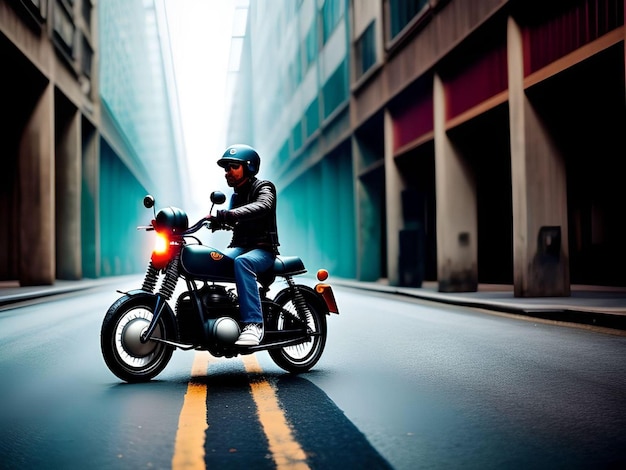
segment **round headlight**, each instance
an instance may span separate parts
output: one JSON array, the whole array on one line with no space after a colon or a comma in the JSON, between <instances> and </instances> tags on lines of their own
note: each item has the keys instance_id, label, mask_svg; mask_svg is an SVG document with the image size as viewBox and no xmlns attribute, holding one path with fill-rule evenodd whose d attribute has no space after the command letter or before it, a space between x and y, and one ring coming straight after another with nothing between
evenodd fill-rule
<instances>
[{"instance_id":1,"label":"round headlight","mask_svg":"<svg viewBox=\"0 0 626 470\"><path fill-rule=\"evenodd\" d=\"M156 228L160 231L165 230L174 233L179 233L188 229L188 217L184 211L175 207L168 207L160 210L156 217Z\"/></svg>"}]
</instances>

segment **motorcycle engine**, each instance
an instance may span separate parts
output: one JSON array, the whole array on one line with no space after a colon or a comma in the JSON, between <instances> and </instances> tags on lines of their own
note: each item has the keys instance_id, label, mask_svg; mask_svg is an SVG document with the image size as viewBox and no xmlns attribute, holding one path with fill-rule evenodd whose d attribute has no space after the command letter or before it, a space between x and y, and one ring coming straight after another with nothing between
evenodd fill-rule
<instances>
[{"instance_id":1,"label":"motorcycle engine","mask_svg":"<svg viewBox=\"0 0 626 470\"><path fill-rule=\"evenodd\" d=\"M189 344L202 344L208 341L210 343L233 344L239 334L239 313L237 296L223 286L214 284L205 284L198 292L203 311L203 320L199 320L193 305L190 293L186 292L179 297L177 303L177 318L180 341Z\"/></svg>"},{"instance_id":2,"label":"motorcycle engine","mask_svg":"<svg viewBox=\"0 0 626 470\"><path fill-rule=\"evenodd\" d=\"M205 319L215 319L224 316L231 317L237 319L239 318L238 301L237 297L233 292L228 290L223 285L210 284L205 284L199 291L200 297L205 314Z\"/></svg>"}]
</instances>

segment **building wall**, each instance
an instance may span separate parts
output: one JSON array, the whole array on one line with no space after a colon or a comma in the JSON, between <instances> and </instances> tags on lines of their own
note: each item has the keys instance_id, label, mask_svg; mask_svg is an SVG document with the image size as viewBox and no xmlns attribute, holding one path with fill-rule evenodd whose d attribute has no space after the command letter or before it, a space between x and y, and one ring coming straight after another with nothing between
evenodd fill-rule
<instances>
[{"instance_id":1,"label":"building wall","mask_svg":"<svg viewBox=\"0 0 626 470\"><path fill-rule=\"evenodd\" d=\"M169 94L165 44L158 40L159 17L163 2L124 2L118 17L99 14L99 8L115 7L115 2L98 2L98 8L89 0L52 0L45 2L22 0L0 0L0 59L4 73L0 74L1 117L0 138L6 171L0 178L0 218L4 221L0 230L0 281L18 281L22 285L52 284L57 279L76 279L143 271L138 262L145 264L145 250L134 239L135 226L150 218L143 213L140 221L136 209L145 190L158 191L176 204L184 198L179 170L182 157L175 101ZM115 76L101 74L100 63L138 63L142 57L148 58L145 73L141 77L118 70ZM124 33L113 37L106 35L112 24L130 20L126 34L144 31L132 42ZM120 100L131 106L124 109L110 105ZM141 42L145 49L132 48ZM112 43L121 46L121 50L112 48Z\"/></svg>"},{"instance_id":2,"label":"building wall","mask_svg":"<svg viewBox=\"0 0 626 470\"><path fill-rule=\"evenodd\" d=\"M342 275L368 281L383 279L394 285L420 285L424 281L435 281L441 291L473 291L482 283L513 284L516 296L569 296L571 283L626 285L621 266L626 262L625 225L620 216L619 159L625 153L624 0L575 0L554 3L512 0L452 0L405 2L382 0L369 2L350 1L345 6L345 34L336 30L328 38L312 40L319 47L314 69L306 69L297 87L281 86L284 108L256 108L254 122L264 122L263 132L253 137L271 164L289 208L286 214L294 250L302 250L313 259L322 259L329 240L323 235L346 223L346 219L322 221L325 205L318 205L328 188L351 187L352 197L341 195L340 207L350 207L353 236L334 239L341 259L349 263L338 268ZM261 2L250 2L256 17L249 30L253 53L264 61L252 62L254 78L252 106L287 67L276 23L268 20ZM317 15L317 35L324 32L324 20L334 1L302 1L286 23L300 29L302 64L310 64L306 55L312 14ZM313 109L321 112L319 122L309 105L327 96L333 68L346 58L350 96L334 116L325 115L323 106ZM327 169L338 153L351 162L351 184ZM289 127L280 116L286 113L290 116ZM285 141L286 128L291 128L291 136ZM348 47L338 45L344 37Z\"/></svg>"}]
</instances>

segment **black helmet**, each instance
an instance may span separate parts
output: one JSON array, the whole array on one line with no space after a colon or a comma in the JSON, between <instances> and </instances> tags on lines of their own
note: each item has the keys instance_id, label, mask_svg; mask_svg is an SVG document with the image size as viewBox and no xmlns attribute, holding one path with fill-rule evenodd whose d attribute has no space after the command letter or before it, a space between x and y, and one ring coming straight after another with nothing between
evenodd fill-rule
<instances>
[{"instance_id":1,"label":"black helmet","mask_svg":"<svg viewBox=\"0 0 626 470\"><path fill-rule=\"evenodd\" d=\"M231 162L243 164L248 174L254 176L259 172L260 164L260 158L255 149L247 145L241 144L237 144L228 147L221 158L216 162L219 166L224 167Z\"/></svg>"}]
</instances>

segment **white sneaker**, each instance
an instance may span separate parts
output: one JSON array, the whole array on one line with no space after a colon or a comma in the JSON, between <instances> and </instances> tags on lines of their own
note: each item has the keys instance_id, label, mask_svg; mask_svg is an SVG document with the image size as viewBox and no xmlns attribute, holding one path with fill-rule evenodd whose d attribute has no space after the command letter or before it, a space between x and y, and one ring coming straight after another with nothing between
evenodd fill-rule
<instances>
[{"instance_id":1,"label":"white sneaker","mask_svg":"<svg viewBox=\"0 0 626 470\"><path fill-rule=\"evenodd\" d=\"M263 337L264 332L262 324L252 323L246 325L234 345L241 346L254 346L259 345Z\"/></svg>"}]
</instances>

